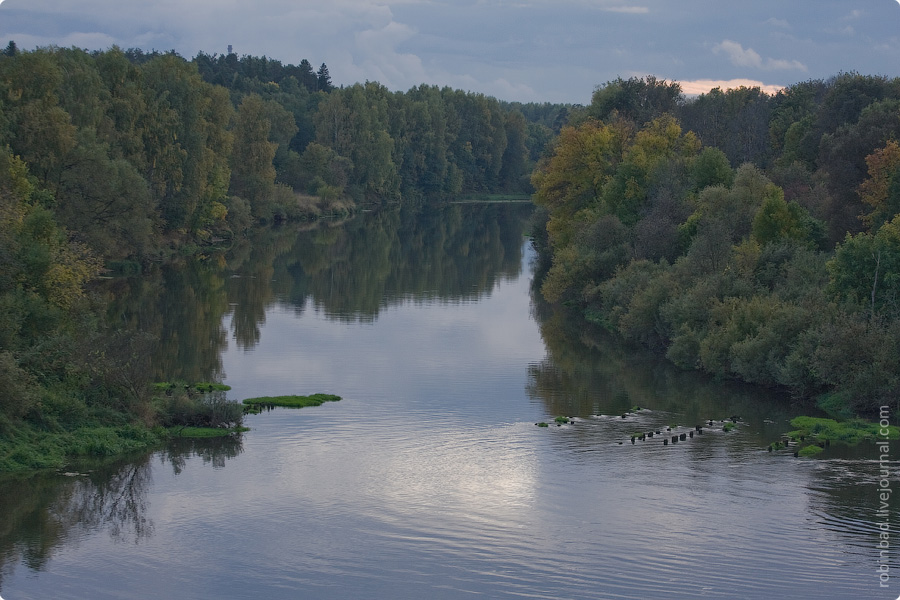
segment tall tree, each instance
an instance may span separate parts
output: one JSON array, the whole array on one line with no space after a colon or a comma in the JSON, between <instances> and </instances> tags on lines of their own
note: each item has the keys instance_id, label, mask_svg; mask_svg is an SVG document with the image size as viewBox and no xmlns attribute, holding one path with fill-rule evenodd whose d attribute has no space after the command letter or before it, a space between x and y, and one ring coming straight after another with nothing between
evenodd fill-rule
<instances>
[{"instance_id":1,"label":"tall tree","mask_svg":"<svg viewBox=\"0 0 900 600\"><path fill-rule=\"evenodd\" d=\"M588 115L599 120L606 120L612 118L623 118L631 120L640 126L667 113L674 113L682 99L680 83L657 79L654 75L643 78L634 77L624 80L620 77L597 88L593 95L591 104L588 108Z\"/></svg>"},{"instance_id":2,"label":"tall tree","mask_svg":"<svg viewBox=\"0 0 900 600\"><path fill-rule=\"evenodd\" d=\"M317 82L317 89L326 92L330 92L334 89L328 69L325 63L322 63L316 74Z\"/></svg>"},{"instance_id":3,"label":"tall tree","mask_svg":"<svg viewBox=\"0 0 900 600\"><path fill-rule=\"evenodd\" d=\"M271 202L274 190L276 172L273 165L277 144L269 140L271 123L266 117L266 103L257 95L253 94L245 97L238 108L234 136L234 144L231 160L231 192L249 202L251 211L255 217L263 219L270 218Z\"/></svg>"}]
</instances>

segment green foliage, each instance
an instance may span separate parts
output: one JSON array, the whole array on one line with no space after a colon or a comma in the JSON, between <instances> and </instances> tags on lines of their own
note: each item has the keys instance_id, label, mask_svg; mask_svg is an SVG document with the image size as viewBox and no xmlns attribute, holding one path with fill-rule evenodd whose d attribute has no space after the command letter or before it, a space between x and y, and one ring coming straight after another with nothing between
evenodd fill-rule
<instances>
[{"instance_id":1,"label":"green foliage","mask_svg":"<svg viewBox=\"0 0 900 600\"><path fill-rule=\"evenodd\" d=\"M252 398L243 400L244 405L272 407L275 406L283 407L300 408L314 406L319 406L326 402L340 401L341 397L336 395L321 393L318 393L307 396L297 395L287 396L265 397Z\"/></svg>"},{"instance_id":2,"label":"green foliage","mask_svg":"<svg viewBox=\"0 0 900 600\"><path fill-rule=\"evenodd\" d=\"M0 429L5 433L0 438L0 472L58 469L75 457L94 456L108 456L151 449L161 443L166 437L164 433L138 425L124 425L112 427L86 427L72 431L48 431L29 424L20 424L13 427L0 414Z\"/></svg>"},{"instance_id":3,"label":"green foliage","mask_svg":"<svg viewBox=\"0 0 900 600\"><path fill-rule=\"evenodd\" d=\"M820 446L816 445L807 445L802 448L798 451L798 455L804 457L813 457L817 456L823 452L824 448Z\"/></svg>"},{"instance_id":4,"label":"green foliage","mask_svg":"<svg viewBox=\"0 0 900 600\"><path fill-rule=\"evenodd\" d=\"M242 433L249 430L249 428L238 426L230 428L210 427L176 427L169 430L174 437L185 438L209 438L226 437Z\"/></svg>"},{"instance_id":5,"label":"green foliage","mask_svg":"<svg viewBox=\"0 0 900 600\"><path fill-rule=\"evenodd\" d=\"M570 242L573 231L572 223L580 211L596 205L606 182L612 177L619 162L629 133L627 129L617 128L592 122L588 122L578 128L566 127L560 133L554 154L543 168L536 171L533 177L533 184L536 190L535 202L549 211L550 219L547 225L551 243L557 248L565 247Z\"/></svg>"},{"instance_id":6,"label":"green foliage","mask_svg":"<svg viewBox=\"0 0 900 600\"><path fill-rule=\"evenodd\" d=\"M14 419L20 418L32 410L37 400L31 375L19 367L15 358L9 351L1 351L0 356L0 413Z\"/></svg>"},{"instance_id":7,"label":"green foliage","mask_svg":"<svg viewBox=\"0 0 900 600\"><path fill-rule=\"evenodd\" d=\"M265 102L256 94L245 97L238 109L234 147L231 159L232 176L231 193L246 199L250 206L251 214L258 219L266 220L272 217L271 202L274 191L276 172L272 162L275 156L277 144L269 140L271 129L271 121L265 116Z\"/></svg>"},{"instance_id":8,"label":"green foliage","mask_svg":"<svg viewBox=\"0 0 900 600\"><path fill-rule=\"evenodd\" d=\"M864 441L871 442L877 440L895 440L900 439L900 428L894 425L883 428L877 423L868 422L861 419L849 419L845 421L837 421L833 419L804 416L799 416L791 420L791 426L796 428L786 435L796 439L804 438L824 442L854 445ZM887 431L886 437L883 430Z\"/></svg>"},{"instance_id":9,"label":"green foliage","mask_svg":"<svg viewBox=\"0 0 900 600\"><path fill-rule=\"evenodd\" d=\"M748 162L761 165L768 156L769 124L773 106L772 98L764 93L757 87L741 87L724 90L717 88L685 102L675 110L685 129L694 132L705 146L716 148L723 152L732 166L738 166Z\"/></svg>"},{"instance_id":10,"label":"green foliage","mask_svg":"<svg viewBox=\"0 0 900 600\"><path fill-rule=\"evenodd\" d=\"M790 240L815 246L817 245L814 239L816 228L807 211L795 202L785 202L783 190L772 184L767 187L764 201L753 220L752 231L753 238L761 245L777 242Z\"/></svg>"},{"instance_id":11,"label":"green foliage","mask_svg":"<svg viewBox=\"0 0 900 600\"><path fill-rule=\"evenodd\" d=\"M58 223L98 256L111 261L147 261L171 252L171 246L215 244L217 240L243 234L254 220L275 221L346 210L359 201L380 203L425 195L442 199L459 192L519 192L527 190L529 120L510 106L480 95L426 86L397 94L374 82L334 90L326 64L315 72L307 59L296 66L261 57L199 54L191 63L172 53L111 50L91 53L75 49L48 48L6 55L0 67L4 90L0 142L8 142L43 189L35 190ZM297 197L293 192L315 195L315 199ZM322 148L305 152L316 140Z\"/></svg>"},{"instance_id":12,"label":"green foliage","mask_svg":"<svg viewBox=\"0 0 900 600\"><path fill-rule=\"evenodd\" d=\"M881 310L893 315L900 313L900 214L890 222L882 226L876 234L862 233L853 236L848 234L843 243L837 247L834 256L827 266L831 277L830 290L838 297L868 308L874 314Z\"/></svg>"},{"instance_id":13,"label":"green foliage","mask_svg":"<svg viewBox=\"0 0 900 600\"><path fill-rule=\"evenodd\" d=\"M725 154L717 148L708 146L701 151L693 162L691 169L691 174L694 182L693 189L699 191L710 186L720 185L728 188L733 184L734 172Z\"/></svg>"},{"instance_id":14,"label":"green foliage","mask_svg":"<svg viewBox=\"0 0 900 600\"><path fill-rule=\"evenodd\" d=\"M223 391L213 391L197 394L179 389L171 393L156 399L155 404L158 422L165 427L185 426L196 427L224 428L229 429L242 423L243 412L240 403L227 400Z\"/></svg>"},{"instance_id":15,"label":"green foliage","mask_svg":"<svg viewBox=\"0 0 900 600\"><path fill-rule=\"evenodd\" d=\"M640 82L619 80L597 89L592 106L560 133L552 152L534 174L535 202L548 210L545 261L550 264L541 289L546 299L578 304L588 319L626 338L664 353L678 365L771 386L786 386L799 396L814 397L832 414L870 413L900 397L900 275L900 218L896 214L898 152L900 80L847 73L830 80L799 83L770 98L756 87L714 91L676 104L671 112L691 134L680 136L679 122L669 117L632 121L645 99ZM604 264L599 258L615 248L615 261ZM828 240L842 242L830 253ZM619 227L609 227L613 215Z\"/></svg>"},{"instance_id":16,"label":"green foliage","mask_svg":"<svg viewBox=\"0 0 900 600\"><path fill-rule=\"evenodd\" d=\"M183 390L189 393L199 394L215 391L227 391L232 388L225 384L210 382L202 382L190 384L175 382L156 382L151 386L155 391L169 393L179 390Z\"/></svg>"},{"instance_id":17,"label":"green foliage","mask_svg":"<svg viewBox=\"0 0 900 600\"><path fill-rule=\"evenodd\" d=\"M588 108L588 115L599 120L613 120L620 118L632 120L638 125L642 125L667 113L674 113L681 97L681 86L676 82L656 79L653 75L645 78L632 77L627 80L620 78L598 87L593 94L591 104Z\"/></svg>"}]
</instances>

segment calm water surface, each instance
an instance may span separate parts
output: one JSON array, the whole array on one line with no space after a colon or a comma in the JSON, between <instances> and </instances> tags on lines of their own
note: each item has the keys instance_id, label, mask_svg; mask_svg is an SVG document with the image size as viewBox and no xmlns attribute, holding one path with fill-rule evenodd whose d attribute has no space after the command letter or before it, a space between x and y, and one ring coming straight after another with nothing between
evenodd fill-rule
<instances>
[{"instance_id":1,"label":"calm water surface","mask_svg":"<svg viewBox=\"0 0 900 600\"><path fill-rule=\"evenodd\" d=\"M220 378L233 387L229 397L325 392L340 394L342 401L304 410L278 409L247 418L251 431L238 440L179 443L148 456L47 476L0 481L0 592L4 599L456 598L897 598L900 580L894 548L890 588L878 587L877 462L863 452L836 451L819 461L765 452L792 414L789 401L758 389L710 382L581 330L536 304L531 289L534 254L522 236L528 216L524 207L461 207L444 210L423 223L401 214L376 215L306 232L284 232L213 264L187 266L154 282L130 283L117 310L123 323L138 324L163 339L153 367L183 377ZM659 437L631 445L632 433L672 427L676 433L739 414L738 429L725 434L720 424L689 440L665 447ZM558 414L577 417L571 426L535 427Z\"/></svg>"}]
</instances>

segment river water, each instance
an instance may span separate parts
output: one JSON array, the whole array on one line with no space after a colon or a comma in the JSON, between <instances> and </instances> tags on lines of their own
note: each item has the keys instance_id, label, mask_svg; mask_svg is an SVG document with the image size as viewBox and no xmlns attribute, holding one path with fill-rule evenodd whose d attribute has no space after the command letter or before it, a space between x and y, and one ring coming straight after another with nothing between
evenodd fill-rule
<instances>
[{"instance_id":1,"label":"river water","mask_svg":"<svg viewBox=\"0 0 900 600\"><path fill-rule=\"evenodd\" d=\"M680 372L658 359L617 345L539 304L531 290L535 256L527 239L528 206L459 205L417 216L400 210L365 215L348 222L273 231L227 254L112 285L111 317L160 339L149 366L163 379L222 380L232 387L229 398L319 392L338 394L343 400L303 410L277 409L246 418L250 431L237 440L174 443L158 452L109 463L74 466L72 472L0 480L0 592L4 599L221 599L694 598L803 599L897 598L900 586L896 549L900 533L888 535L887 567L895 578L880 581L878 463L871 448L831 449L820 460L765 451L797 409L778 394ZM689 432L705 422L704 433L664 446L661 438ZM631 444L632 433L658 430L662 434ZM722 422L740 416L735 430L724 432ZM574 416L574 423L556 426L554 416ZM890 501L890 518L896 522L897 502Z\"/></svg>"}]
</instances>

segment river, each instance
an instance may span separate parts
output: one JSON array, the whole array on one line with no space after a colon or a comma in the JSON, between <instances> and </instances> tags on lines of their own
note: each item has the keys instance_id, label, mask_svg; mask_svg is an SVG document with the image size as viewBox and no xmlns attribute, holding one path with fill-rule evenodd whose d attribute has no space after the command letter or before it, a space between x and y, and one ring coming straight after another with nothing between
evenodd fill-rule
<instances>
[{"instance_id":1,"label":"river","mask_svg":"<svg viewBox=\"0 0 900 600\"><path fill-rule=\"evenodd\" d=\"M276 409L246 418L250 430L238 440L180 441L156 452L116 461L73 466L72 472L0 479L0 592L4 599L410 599L507 598L650 599L660 598L799 599L895 598L900 591L895 532L889 539L887 588L879 580L878 462L872 448L832 449L816 460L765 451L796 412L789 399L769 391L689 374L582 327L537 301L532 288L535 255L527 239L528 205L455 205L421 215L398 210L364 214L351 220L269 231L225 254L110 284L111 317L158 340L148 365L160 379L221 380L232 387L229 398L319 392L338 394L343 400L300 410ZM701 423L705 432L665 446L662 439L692 431ZM631 443L633 433L660 430L660 435ZM740 418L733 431L722 431L732 415ZM556 425L555 416L574 416L574 423ZM895 524L898 503L889 502Z\"/></svg>"}]
</instances>

